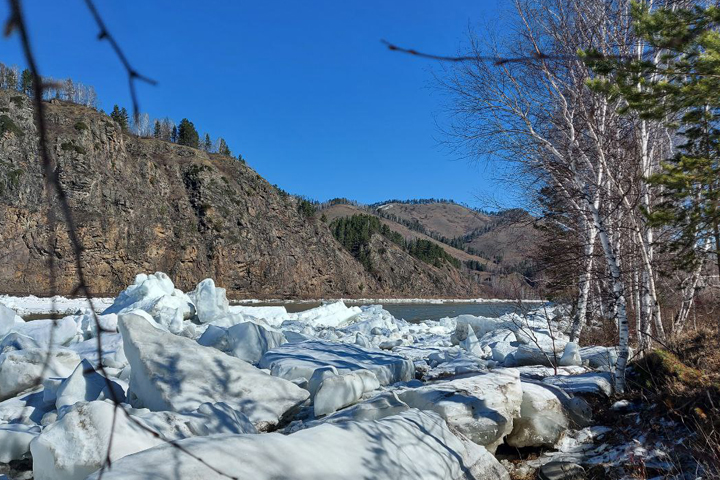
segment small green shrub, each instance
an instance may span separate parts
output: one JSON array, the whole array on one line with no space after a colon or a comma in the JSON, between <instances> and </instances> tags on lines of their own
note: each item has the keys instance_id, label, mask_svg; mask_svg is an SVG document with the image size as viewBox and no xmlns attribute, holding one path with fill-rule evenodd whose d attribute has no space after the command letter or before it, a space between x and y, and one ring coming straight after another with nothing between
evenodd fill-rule
<instances>
[{"instance_id":1,"label":"small green shrub","mask_svg":"<svg viewBox=\"0 0 720 480\"><path fill-rule=\"evenodd\" d=\"M86 152L85 148L81 146L73 144L72 142L65 142L61 144L61 149L64 151L73 151L79 154L85 154Z\"/></svg>"},{"instance_id":2,"label":"small green shrub","mask_svg":"<svg viewBox=\"0 0 720 480\"><path fill-rule=\"evenodd\" d=\"M0 135L5 134L3 133L9 132L18 136L23 136L24 134L21 129L17 126L9 116L4 114L0 116Z\"/></svg>"},{"instance_id":3,"label":"small green shrub","mask_svg":"<svg viewBox=\"0 0 720 480\"><path fill-rule=\"evenodd\" d=\"M81 121L77 121L74 125L75 130L79 132L81 132L87 130L88 130L88 126L83 122Z\"/></svg>"}]
</instances>

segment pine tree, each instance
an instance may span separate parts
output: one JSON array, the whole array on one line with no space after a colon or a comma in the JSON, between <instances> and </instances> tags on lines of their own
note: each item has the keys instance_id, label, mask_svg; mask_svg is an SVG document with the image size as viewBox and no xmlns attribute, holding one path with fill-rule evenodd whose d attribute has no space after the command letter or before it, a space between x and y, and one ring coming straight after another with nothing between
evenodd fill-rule
<instances>
[{"instance_id":1,"label":"pine tree","mask_svg":"<svg viewBox=\"0 0 720 480\"><path fill-rule=\"evenodd\" d=\"M223 138L219 138L218 140L218 144L217 153L227 156L232 156L231 152L227 144Z\"/></svg>"},{"instance_id":2,"label":"pine tree","mask_svg":"<svg viewBox=\"0 0 720 480\"><path fill-rule=\"evenodd\" d=\"M203 144L203 150L207 152L211 152L212 150L212 142L210 136L206 132Z\"/></svg>"},{"instance_id":3,"label":"pine tree","mask_svg":"<svg viewBox=\"0 0 720 480\"><path fill-rule=\"evenodd\" d=\"M634 30L649 47L642 60L606 59L598 52L587 52L587 62L600 77L589 84L593 89L627 101L625 111L634 113L645 119L665 122L676 131L682 142L678 145L677 154L662 164L662 171L648 180L662 191L661 203L648 213L650 225L669 227L673 234L670 244L682 266L690 268L704 257L708 241L714 245L718 268L720 269L720 108L720 7L661 7L651 10L647 3L632 3ZM658 60L652 62L646 59L654 57Z\"/></svg>"},{"instance_id":4,"label":"pine tree","mask_svg":"<svg viewBox=\"0 0 720 480\"><path fill-rule=\"evenodd\" d=\"M20 88L22 92L29 96L31 96L33 92L33 79L32 74L29 69L23 69L21 76L21 84Z\"/></svg>"},{"instance_id":5,"label":"pine tree","mask_svg":"<svg viewBox=\"0 0 720 480\"><path fill-rule=\"evenodd\" d=\"M178 131L177 126L174 125L173 124L172 129L170 136L170 141L174 143L177 143L178 139Z\"/></svg>"},{"instance_id":6,"label":"pine tree","mask_svg":"<svg viewBox=\"0 0 720 480\"><path fill-rule=\"evenodd\" d=\"M199 135L192 122L185 118L183 118L180 123L177 133L177 143L181 145L189 146L194 148L198 148L199 144Z\"/></svg>"},{"instance_id":7,"label":"pine tree","mask_svg":"<svg viewBox=\"0 0 720 480\"><path fill-rule=\"evenodd\" d=\"M125 132L128 128L129 117L127 111L124 107L122 109L117 106L119 105L114 105L113 109L110 115L111 118L120 125L122 130Z\"/></svg>"},{"instance_id":8,"label":"pine tree","mask_svg":"<svg viewBox=\"0 0 720 480\"><path fill-rule=\"evenodd\" d=\"M156 138L160 138L161 136L161 124L159 120L155 120L154 125L153 137Z\"/></svg>"},{"instance_id":9,"label":"pine tree","mask_svg":"<svg viewBox=\"0 0 720 480\"><path fill-rule=\"evenodd\" d=\"M6 70L6 74L5 83L8 89L17 89L17 82L18 84L17 73L15 67L11 67Z\"/></svg>"}]
</instances>

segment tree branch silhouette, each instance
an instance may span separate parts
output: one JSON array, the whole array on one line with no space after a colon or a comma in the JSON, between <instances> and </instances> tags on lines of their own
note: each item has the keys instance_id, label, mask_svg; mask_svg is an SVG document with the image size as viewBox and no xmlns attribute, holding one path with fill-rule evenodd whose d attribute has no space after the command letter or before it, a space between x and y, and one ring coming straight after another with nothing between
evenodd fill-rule
<instances>
[{"instance_id":1,"label":"tree branch silhouette","mask_svg":"<svg viewBox=\"0 0 720 480\"><path fill-rule=\"evenodd\" d=\"M133 424L149 434L170 444L216 473L232 480L239 480L223 472L178 444L174 441L162 438L157 432L146 426L130 415L123 408L102 364L102 333L109 333L102 327L92 301L93 297L85 276L82 261L83 246L77 233L77 226L57 169L48 149L48 131L45 113L45 105L42 99L45 87L32 49L20 0L9 0L10 14L5 26L4 33L6 37L17 31L26 61L33 80L33 102L37 126L39 151L42 163L48 210L48 221L51 231L48 263L51 277L51 292L54 298L57 291L56 280L56 268L54 258L54 239L55 223L54 210L56 197L63 215L71 245L75 258L76 274L79 282L73 293L80 294L86 298L93 316L97 332L97 341L98 367L108 388L114 406L111 432L105 459L100 469L99 479L102 479L104 472L112 466L111 452L118 409L122 410ZM130 65L114 38L109 34L91 0L85 0L101 30L100 39L108 39L128 72L135 113L139 110L134 84L135 80L141 80L154 85L156 82L138 73ZM39 377L41 381L49 365L50 349ZM52 349L52 341L56 323L51 330L51 345L47 348ZM53 300L53 312L56 307Z\"/></svg>"}]
</instances>

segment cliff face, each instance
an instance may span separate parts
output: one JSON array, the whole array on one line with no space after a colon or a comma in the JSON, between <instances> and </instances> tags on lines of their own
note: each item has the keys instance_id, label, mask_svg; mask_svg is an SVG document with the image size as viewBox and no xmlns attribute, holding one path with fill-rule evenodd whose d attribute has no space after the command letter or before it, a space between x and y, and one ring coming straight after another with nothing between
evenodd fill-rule
<instances>
[{"instance_id":1,"label":"cliff face","mask_svg":"<svg viewBox=\"0 0 720 480\"><path fill-rule=\"evenodd\" d=\"M130 283L138 272L165 271L183 291L190 289L200 280L211 276L234 297L319 297L385 295L400 296L457 296L478 294L478 287L458 276L419 262L399 250L390 256L386 247L379 247L382 276L370 274L335 241L325 224L316 218L306 218L298 213L295 199L279 192L250 168L233 159L154 139L143 139L127 135L108 116L78 105L50 103L48 109L50 148L75 215L80 238L85 248L84 267L94 293L113 295ZM58 223L54 248L47 246L50 233L31 100L14 92L0 91L0 293L47 295L51 289L47 265L48 255L54 255L59 269L58 286L61 294L71 294L76 286L74 260L63 222ZM397 271L415 273L397 276Z\"/></svg>"}]
</instances>

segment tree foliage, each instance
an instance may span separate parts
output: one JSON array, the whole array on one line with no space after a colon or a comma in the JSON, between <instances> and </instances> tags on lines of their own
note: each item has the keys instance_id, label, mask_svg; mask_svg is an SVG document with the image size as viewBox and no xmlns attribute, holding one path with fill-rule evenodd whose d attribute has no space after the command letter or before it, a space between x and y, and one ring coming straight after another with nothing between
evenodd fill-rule
<instances>
[{"instance_id":1,"label":"tree foliage","mask_svg":"<svg viewBox=\"0 0 720 480\"><path fill-rule=\"evenodd\" d=\"M199 135L193 123L188 120L187 118L183 118L180 122L178 127L177 134L177 144L183 145L195 148L199 148Z\"/></svg>"}]
</instances>

